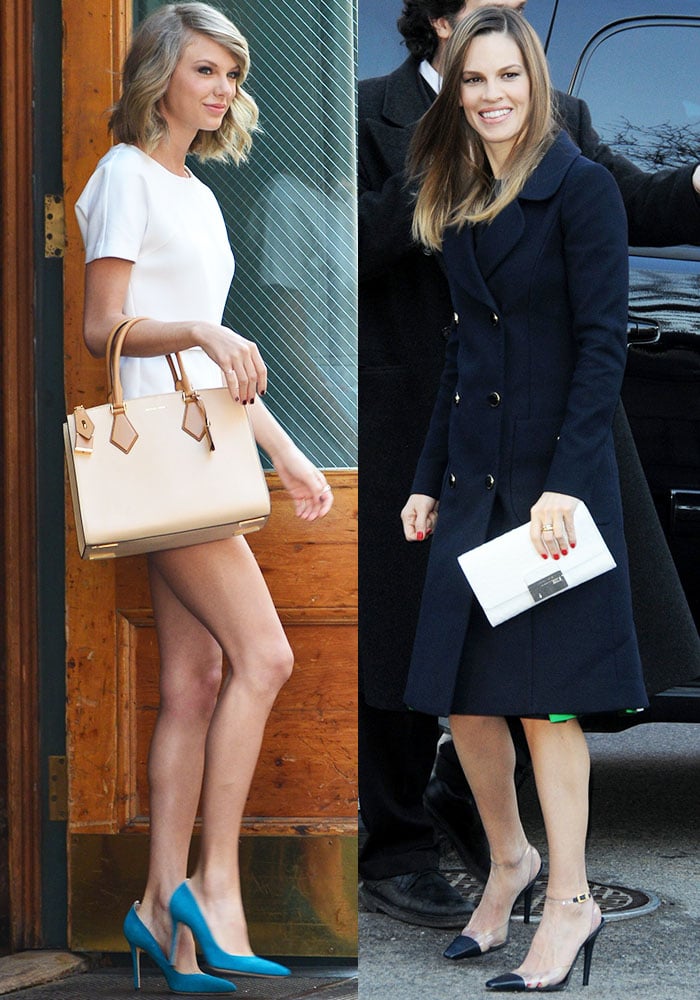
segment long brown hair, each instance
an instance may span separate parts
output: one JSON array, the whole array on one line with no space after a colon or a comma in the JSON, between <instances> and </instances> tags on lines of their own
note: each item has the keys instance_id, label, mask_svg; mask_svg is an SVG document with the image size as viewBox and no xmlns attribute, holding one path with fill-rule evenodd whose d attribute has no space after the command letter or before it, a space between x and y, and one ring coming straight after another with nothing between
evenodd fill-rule
<instances>
[{"instance_id":1,"label":"long brown hair","mask_svg":"<svg viewBox=\"0 0 700 1000\"><path fill-rule=\"evenodd\" d=\"M445 228L450 225L462 226L467 223L489 222L508 204L515 199L553 141L558 129L552 107L552 90L544 51L536 33L520 14L509 8L486 7L477 9L457 25L448 43L445 54L443 85L434 103L418 124L409 153L409 172L419 185L413 223L414 238L433 250L440 249ZM476 35L500 33L510 36L519 48L530 83L530 106L527 121L504 165L499 192L494 197L493 180L481 138L468 122L460 103L460 85L467 50Z\"/></svg>"}]
</instances>

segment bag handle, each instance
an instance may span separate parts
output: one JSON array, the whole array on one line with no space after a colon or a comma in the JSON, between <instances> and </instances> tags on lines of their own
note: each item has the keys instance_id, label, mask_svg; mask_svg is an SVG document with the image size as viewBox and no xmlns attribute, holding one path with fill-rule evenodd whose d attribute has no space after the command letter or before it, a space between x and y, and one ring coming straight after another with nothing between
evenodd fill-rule
<instances>
[{"instance_id":1,"label":"bag handle","mask_svg":"<svg viewBox=\"0 0 700 1000\"><path fill-rule=\"evenodd\" d=\"M110 442L127 454L138 439L138 433L127 416L120 376L120 363L122 347L129 332L135 324L147 317L133 317L121 321L111 330L107 340L106 353L107 378L109 387L109 398L113 416L112 431L110 437ZM204 403L198 393L192 387L180 353L174 352L165 355L173 378L175 391L182 391L185 408L182 425L182 430L200 442L206 435L211 452L215 450Z\"/></svg>"}]
</instances>

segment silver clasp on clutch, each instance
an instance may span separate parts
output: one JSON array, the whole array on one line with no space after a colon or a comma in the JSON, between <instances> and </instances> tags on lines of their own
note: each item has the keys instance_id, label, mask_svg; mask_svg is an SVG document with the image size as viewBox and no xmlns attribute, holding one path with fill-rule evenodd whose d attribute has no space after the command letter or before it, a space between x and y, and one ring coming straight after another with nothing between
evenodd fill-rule
<instances>
[{"instance_id":1,"label":"silver clasp on clutch","mask_svg":"<svg viewBox=\"0 0 700 1000\"><path fill-rule=\"evenodd\" d=\"M536 604L567 588L568 584L561 570L555 572L533 583L528 584L528 589Z\"/></svg>"}]
</instances>

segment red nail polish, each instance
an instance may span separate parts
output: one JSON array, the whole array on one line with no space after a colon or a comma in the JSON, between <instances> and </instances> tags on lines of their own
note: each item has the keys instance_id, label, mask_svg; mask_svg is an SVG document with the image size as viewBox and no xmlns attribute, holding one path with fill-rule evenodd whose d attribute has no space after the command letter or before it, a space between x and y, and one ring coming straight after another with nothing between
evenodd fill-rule
<instances>
[{"instance_id":1,"label":"red nail polish","mask_svg":"<svg viewBox=\"0 0 700 1000\"><path fill-rule=\"evenodd\" d=\"M576 548L576 542L572 542L574 541L570 542L570 548L572 549Z\"/></svg>"},{"instance_id":2,"label":"red nail polish","mask_svg":"<svg viewBox=\"0 0 700 1000\"><path fill-rule=\"evenodd\" d=\"M568 554L568 550L566 549L561 549L561 552L562 556L566 556Z\"/></svg>"},{"instance_id":3,"label":"red nail polish","mask_svg":"<svg viewBox=\"0 0 700 1000\"><path fill-rule=\"evenodd\" d=\"M545 560L548 559L548 555L545 553L541 553L541 557Z\"/></svg>"},{"instance_id":4,"label":"red nail polish","mask_svg":"<svg viewBox=\"0 0 700 1000\"><path fill-rule=\"evenodd\" d=\"M553 552L552 557L554 560L558 560L560 557L558 553L554 553Z\"/></svg>"},{"instance_id":5,"label":"red nail polish","mask_svg":"<svg viewBox=\"0 0 700 1000\"><path fill-rule=\"evenodd\" d=\"M422 541L424 537L424 536L423 532L420 532L420 531L416 533L417 540Z\"/></svg>"}]
</instances>

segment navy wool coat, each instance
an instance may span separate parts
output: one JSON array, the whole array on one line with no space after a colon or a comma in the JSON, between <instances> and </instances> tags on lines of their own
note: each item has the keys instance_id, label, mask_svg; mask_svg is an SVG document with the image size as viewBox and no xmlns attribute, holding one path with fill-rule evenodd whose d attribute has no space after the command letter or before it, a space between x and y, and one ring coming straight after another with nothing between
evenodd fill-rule
<instances>
[{"instance_id":1,"label":"navy wool coat","mask_svg":"<svg viewBox=\"0 0 700 1000\"><path fill-rule=\"evenodd\" d=\"M562 131L517 198L482 233L476 250L471 226L446 232L442 250L456 316L433 416L411 491L440 498L439 516L431 550L405 698L410 707L439 716L450 712L470 617L481 613L457 562L458 554L529 520L530 508L545 490L571 495L585 501L616 559L618 568L486 632L492 681L467 710L476 714L521 715L594 712L641 707L647 704L633 622L618 476L612 430L625 365L628 298L627 228L620 193L608 171L585 158Z\"/></svg>"}]
</instances>

